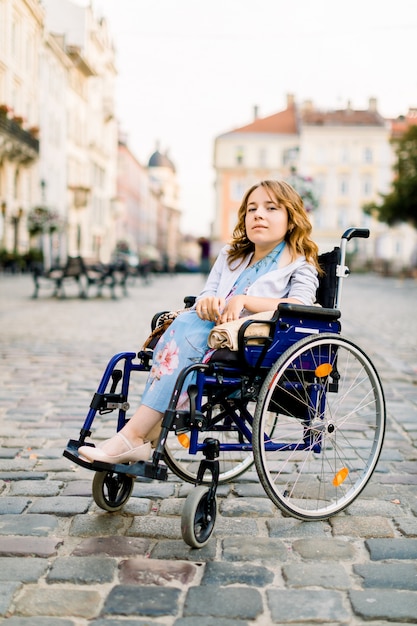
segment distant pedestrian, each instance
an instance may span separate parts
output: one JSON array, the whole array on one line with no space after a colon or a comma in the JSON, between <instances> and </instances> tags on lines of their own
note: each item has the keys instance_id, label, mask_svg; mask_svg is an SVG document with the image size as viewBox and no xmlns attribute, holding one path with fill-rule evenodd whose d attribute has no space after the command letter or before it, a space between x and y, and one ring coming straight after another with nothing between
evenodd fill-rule
<instances>
[{"instance_id":1,"label":"distant pedestrian","mask_svg":"<svg viewBox=\"0 0 417 626\"><path fill-rule=\"evenodd\" d=\"M209 239L201 236L198 240L201 250L201 255L200 270L204 275L208 276L210 269L210 255L211 247Z\"/></svg>"}]
</instances>

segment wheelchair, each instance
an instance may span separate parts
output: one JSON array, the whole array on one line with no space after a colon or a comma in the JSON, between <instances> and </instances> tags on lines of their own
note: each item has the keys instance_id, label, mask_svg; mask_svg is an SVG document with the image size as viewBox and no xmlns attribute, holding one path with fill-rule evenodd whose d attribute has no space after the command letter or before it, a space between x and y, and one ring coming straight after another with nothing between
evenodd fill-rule
<instances>
[{"instance_id":1,"label":"wheelchair","mask_svg":"<svg viewBox=\"0 0 417 626\"><path fill-rule=\"evenodd\" d=\"M120 510L130 497L136 478L168 480L168 469L181 479L194 485L184 503L181 519L181 530L184 541L192 548L200 548L207 544L214 530L217 512L216 487L239 477L254 464L260 482L269 498L283 513L301 520L324 520L340 512L350 505L366 486L376 467L383 444L386 418L384 394L377 371L367 355L352 341L342 336L339 309L343 280L350 272L345 264L347 243L354 237L369 238L369 229L350 228L343 233L339 247L318 257L323 270L317 294L318 307L281 303L270 320L245 320L238 331L238 350L217 349L207 362L193 363L179 372L150 461L127 464L114 464L87 461L78 454L78 447L88 444L94 418L117 410L117 430L121 429L127 421L129 384L133 372L149 372L152 366L152 349L115 354L110 360L92 400L78 439L70 439L63 455L81 466L93 470L92 495L98 507L110 512ZM247 334L249 325L268 324L268 333L257 336L255 327ZM161 315L157 312L150 325L155 328ZM188 395L187 407L183 409L180 397ZM191 306L195 298L184 298L185 306Z\"/></svg>"}]
</instances>

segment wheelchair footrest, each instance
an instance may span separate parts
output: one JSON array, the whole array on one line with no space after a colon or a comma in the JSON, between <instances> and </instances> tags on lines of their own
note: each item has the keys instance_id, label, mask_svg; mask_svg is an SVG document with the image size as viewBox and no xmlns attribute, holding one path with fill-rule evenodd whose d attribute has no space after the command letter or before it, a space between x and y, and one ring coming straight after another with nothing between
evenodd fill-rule
<instances>
[{"instance_id":1,"label":"wheelchair footrest","mask_svg":"<svg viewBox=\"0 0 417 626\"><path fill-rule=\"evenodd\" d=\"M164 466L157 465L151 461L145 462L141 461L129 464L113 464L96 461L90 462L79 455L78 451L78 447L83 444L77 440L70 440L62 455L83 467L91 470L123 473L138 477L142 477L164 481L168 479L168 469Z\"/></svg>"}]
</instances>

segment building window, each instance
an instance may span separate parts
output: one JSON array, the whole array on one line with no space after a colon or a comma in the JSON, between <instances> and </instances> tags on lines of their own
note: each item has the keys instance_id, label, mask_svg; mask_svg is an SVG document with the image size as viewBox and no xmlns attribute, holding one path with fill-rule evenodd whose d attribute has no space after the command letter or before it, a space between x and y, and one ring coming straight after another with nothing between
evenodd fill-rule
<instances>
[{"instance_id":1,"label":"building window","mask_svg":"<svg viewBox=\"0 0 417 626\"><path fill-rule=\"evenodd\" d=\"M244 181L242 180L232 180L231 185L230 194L231 200L238 202L242 202L241 201L246 190L246 185Z\"/></svg>"},{"instance_id":2,"label":"building window","mask_svg":"<svg viewBox=\"0 0 417 626\"><path fill-rule=\"evenodd\" d=\"M364 149L364 162L367 163L372 163L373 161L373 156L371 148L368 147Z\"/></svg>"},{"instance_id":3,"label":"building window","mask_svg":"<svg viewBox=\"0 0 417 626\"><path fill-rule=\"evenodd\" d=\"M363 196L368 197L372 195L372 180L370 176L364 176L362 180L362 192Z\"/></svg>"},{"instance_id":4,"label":"building window","mask_svg":"<svg viewBox=\"0 0 417 626\"><path fill-rule=\"evenodd\" d=\"M339 195L343 196L347 196L349 192L349 188L348 179L344 176L343 176L339 178Z\"/></svg>"},{"instance_id":5,"label":"building window","mask_svg":"<svg viewBox=\"0 0 417 626\"><path fill-rule=\"evenodd\" d=\"M242 165L244 161L244 150L242 146L238 146L236 149L236 164L238 165Z\"/></svg>"},{"instance_id":6,"label":"building window","mask_svg":"<svg viewBox=\"0 0 417 626\"><path fill-rule=\"evenodd\" d=\"M266 148L262 147L259 152L259 167L262 168L266 168L267 166L267 152Z\"/></svg>"}]
</instances>

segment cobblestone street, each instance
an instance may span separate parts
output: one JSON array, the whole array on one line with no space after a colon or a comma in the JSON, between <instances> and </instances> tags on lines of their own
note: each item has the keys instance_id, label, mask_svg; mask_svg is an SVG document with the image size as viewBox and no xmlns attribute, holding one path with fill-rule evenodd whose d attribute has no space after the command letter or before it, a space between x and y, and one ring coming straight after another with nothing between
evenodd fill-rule
<instances>
[{"instance_id":1,"label":"cobblestone street","mask_svg":"<svg viewBox=\"0 0 417 626\"><path fill-rule=\"evenodd\" d=\"M218 490L219 513L213 537L202 550L192 550L183 542L180 526L181 508L190 487L170 473L168 482L137 480L132 496L121 512L107 514L94 503L91 491L92 473L61 456L68 439L77 437L107 361L115 352L139 350L150 329L150 320L157 310L181 308L183 296L198 293L204 283L201 274L158 276L145 286L140 280L129 286L129 297L77 299L69 288L65 301L44 294L32 301L33 282L30 276L0 275L0 383L0 622L13 626L268 626L272 624L382 625L417 622L417 281L354 274L345 281L342 297L342 334L359 345L372 360L381 377L387 404L387 432L381 458L369 485L346 511L323 522L303 522L284 516L265 495L254 469ZM115 431L114 419L107 416L103 426L109 436Z\"/></svg>"}]
</instances>

